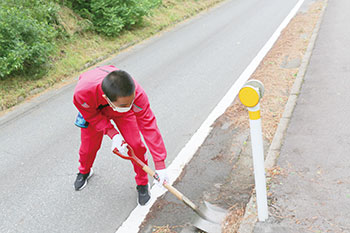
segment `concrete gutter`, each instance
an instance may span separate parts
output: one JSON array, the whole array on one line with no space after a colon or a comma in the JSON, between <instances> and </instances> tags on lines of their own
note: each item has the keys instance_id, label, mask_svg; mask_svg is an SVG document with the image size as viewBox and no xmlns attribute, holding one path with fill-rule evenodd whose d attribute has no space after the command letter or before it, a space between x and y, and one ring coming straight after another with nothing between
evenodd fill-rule
<instances>
[{"instance_id":1,"label":"concrete gutter","mask_svg":"<svg viewBox=\"0 0 350 233\"><path fill-rule=\"evenodd\" d=\"M295 81L294 82L293 86L282 116L272 142L269 148L267 156L265 160L265 170L271 169L275 166L281 150L286 132L295 107L297 102L298 98L304 79L315 44L323 17L328 4L328 0L326 0L325 4L322 11L312 35L306 52L304 56ZM255 224L258 220L257 216L256 199L255 193L253 194L250 199L246 207L245 214L239 228L238 233L250 233L254 231Z\"/></svg>"}]
</instances>

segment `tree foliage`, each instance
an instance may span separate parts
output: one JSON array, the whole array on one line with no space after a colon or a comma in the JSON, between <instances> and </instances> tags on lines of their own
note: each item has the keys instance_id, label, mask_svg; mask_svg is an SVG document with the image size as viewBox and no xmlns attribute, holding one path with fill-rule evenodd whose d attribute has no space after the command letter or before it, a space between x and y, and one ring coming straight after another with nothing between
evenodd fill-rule
<instances>
[{"instance_id":1,"label":"tree foliage","mask_svg":"<svg viewBox=\"0 0 350 233\"><path fill-rule=\"evenodd\" d=\"M161 0L92 0L88 1L84 0L66 0L66 3L83 17L91 21L93 26L93 30L105 35L110 36L116 36L121 31L139 23L142 21L142 17L149 14L151 9L161 4Z\"/></svg>"},{"instance_id":2,"label":"tree foliage","mask_svg":"<svg viewBox=\"0 0 350 233\"><path fill-rule=\"evenodd\" d=\"M49 56L54 49L55 48L54 39L57 34L57 31L54 26L56 22L56 6L51 2L43 0L0 0L0 79L16 71L22 70L27 71L37 70L48 61Z\"/></svg>"},{"instance_id":3,"label":"tree foliage","mask_svg":"<svg viewBox=\"0 0 350 233\"><path fill-rule=\"evenodd\" d=\"M50 56L55 49L55 42L57 38L65 30L58 24L58 18L59 4L64 4L72 9L92 24L90 29L107 36L116 36L121 30L128 29L141 22L143 16L150 14L151 9L161 4L162 0L0 0L0 79L3 79L16 72L21 71L34 74L42 70L43 65L49 62Z\"/></svg>"}]
</instances>

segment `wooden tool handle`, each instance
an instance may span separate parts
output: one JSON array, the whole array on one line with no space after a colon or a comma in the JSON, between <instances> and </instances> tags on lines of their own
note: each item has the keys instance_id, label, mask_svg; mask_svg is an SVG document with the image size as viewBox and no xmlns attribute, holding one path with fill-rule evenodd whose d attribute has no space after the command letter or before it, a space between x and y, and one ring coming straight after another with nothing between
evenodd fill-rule
<instances>
[{"instance_id":1,"label":"wooden tool handle","mask_svg":"<svg viewBox=\"0 0 350 233\"><path fill-rule=\"evenodd\" d=\"M169 189L167 190L176 196L176 197L182 201L183 199L183 194L176 189L172 186L170 184L164 183L163 186L167 189ZM146 165L145 164L142 168L144 171L154 178L157 179L157 177L155 177L155 173L156 174L151 168Z\"/></svg>"},{"instance_id":2,"label":"wooden tool handle","mask_svg":"<svg viewBox=\"0 0 350 233\"><path fill-rule=\"evenodd\" d=\"M164 183L163 186L170 192L180 200L184 202L186 205L195 210L197 209L197 206L190 200L179 191L171 185L166 183ZM150 168L146 165L145 164L142 168L144 171L156 179L159 178L155 176L156 173Z\"/></svg>"},{"instance_id":3,"label":"wooden tool handle","mask_svg":"<svg viewBox=\"0 0 350 233\"><path fill-rule=\"evenodd\" d=\"M164 183L163 186L170 192L174 195L180 200L183 201L183 199L184 195L172 186L170 184Z\"/></svg>"},{"instance_id":4,"label":"wooden tool handle","mask_svg":"<svg viewBox=\"0 0 350 233\"><path fill-rule=\"evenodd\" d=\"M117 150L112 151L119 156L124 159L127 159L133 161L144 170L144 171L155 179L159 181L158 173L157 175L156 172L155 172L143 162L138 158L136 157L134 152L132 148L128 145L128 148L130 152L129 156L124 156ZM188 206L194 210L194 211L202 216L202 215L197 206L190 200L175 188L169 184L165 183L162 185L170 192L180 200L182 201Z\"/></svg>"}]
</instances>

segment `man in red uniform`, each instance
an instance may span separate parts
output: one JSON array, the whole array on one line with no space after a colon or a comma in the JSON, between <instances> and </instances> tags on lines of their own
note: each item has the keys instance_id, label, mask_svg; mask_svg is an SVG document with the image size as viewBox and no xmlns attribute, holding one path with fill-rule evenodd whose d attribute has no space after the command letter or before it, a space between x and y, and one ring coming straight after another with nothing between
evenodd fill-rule
<instances>
[{"instance_id":1,"label":"man in red uniform","mask_svg":"<svg viewBox=\"0 0 350 233\"><path fill-rule=\"evenodd\" d=\"M147 95L138 83L126 72L118 69L113 66L102 66L81 74L77 85L75 89L73 102L79 112L76 124L81 127L81 144L79 152L79 159L80 165L76 180L74 184L76 190L78 191L84 188L93 173L92 166L102 141L103 135L108 135L112 140L112 151L115 149L126 156L128 152L127 145L130 145L138 158L147 164L146 148L141 139L141 132L152 156L160 181L157 185L161 185L168 180L165 163L166 151L162 137L156 123L156 118L151 110ZM138 204L145 205L150 199L148 176L139 166L133 163L138 194ZM115 122L116 129L111 121Z\"/></svg>"}]
</instances>

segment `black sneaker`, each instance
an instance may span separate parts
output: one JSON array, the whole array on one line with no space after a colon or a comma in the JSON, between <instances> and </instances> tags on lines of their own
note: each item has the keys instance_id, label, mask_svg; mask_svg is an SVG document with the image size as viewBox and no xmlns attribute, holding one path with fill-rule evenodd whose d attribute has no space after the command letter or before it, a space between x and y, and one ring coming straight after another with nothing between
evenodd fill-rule
<instances>
[{"instance_id":1,"label":"black sneaker","mask_svg":"<svg viewBox=\"0 0 350 233\"><path fill-rule=\"evenodd\" d=\"M142 206L146 205L149 201L151 197L150 194L149 188L149 184L145 185L139 185L137 186L138 196L138 204L140 204Z\"/></svg>"},{"instance_id":2,"label":"black sneaker","mask_svg":"<svg viewBox=\"0 0 350 233\"><path fill-rule=\"evenodd\" d=\"M88 179L93 175L93 171L94 170L90 169L90 172L86 174L77 173L77 177L75 182L74 185L76 191L79 191L83 189L87 184Z\"/></svg>"}]
</instances>

